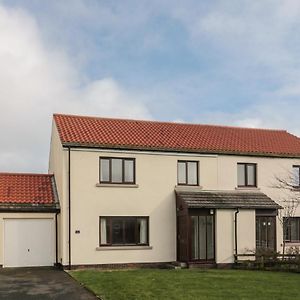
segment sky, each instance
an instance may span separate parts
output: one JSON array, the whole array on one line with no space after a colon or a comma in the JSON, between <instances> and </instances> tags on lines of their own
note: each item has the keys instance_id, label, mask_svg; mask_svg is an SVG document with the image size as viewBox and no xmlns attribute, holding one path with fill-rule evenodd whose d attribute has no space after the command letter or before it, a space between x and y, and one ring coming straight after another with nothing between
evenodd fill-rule
<instances>
[{"instance_id":1,"label":"sky","mask_svg":"<svg viewBox=\"0 0 300 300\"><path fill-rule=\"evenodd\" d=\"M42 1L36 0L0 0L0 171L23 172L47 172L52 118L52 113L59 113L183 122L237 126L285 129L300 137L300 0L209 0L205 1L191 0L180 1L170 0L122 0L118 1L86 0Z\"/></svg>"}]
</instances>

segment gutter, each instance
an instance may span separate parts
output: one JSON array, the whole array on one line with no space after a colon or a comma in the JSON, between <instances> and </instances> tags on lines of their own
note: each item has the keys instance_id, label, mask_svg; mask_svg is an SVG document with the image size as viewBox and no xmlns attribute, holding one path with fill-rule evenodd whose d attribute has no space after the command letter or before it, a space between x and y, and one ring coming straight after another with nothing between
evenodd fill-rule
<instances>
[{"instance_id":1,"label":"gutter","mask_svg":"<svg viewBox=\"0 0 300 300\"><path fill-rule=\"evenodd\" d=\"M160 152L179 153L200 154L207 155L205 154L212 155L222 155L245 156L255 157L278 158L287 158L291 159L292 158L296 159L300 158L300 154L276 153L252 152L227 151L218 151L201 149L197 150L197 149L167 148L160 147L154 148L125 145L114 145L100 144L80 143L62 142L63 147L69 148L71 147L77 149L95 149L116 150L143 151Z\"/></svg>"},{"instance_id":2,"label":"gutter","mask_svg":"<svg viewBox=\"0 0 300 300\"><path fill-rule=\"evenodd\" d=\"M236 208L236 209L234 217L234 226L235 224L234 228L235 242L235 247L234 262L236 265L238 258L238 242L237 227L237 223L238 219L236 218L239 216L237 216L239 212L239 208Z\"/></svg>"}]
</instances>

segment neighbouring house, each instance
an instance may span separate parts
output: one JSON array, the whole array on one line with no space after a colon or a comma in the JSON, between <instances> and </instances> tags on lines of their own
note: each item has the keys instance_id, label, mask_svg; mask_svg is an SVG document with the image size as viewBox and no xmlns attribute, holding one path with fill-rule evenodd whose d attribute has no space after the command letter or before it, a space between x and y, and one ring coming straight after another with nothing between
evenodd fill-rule
<instances>
[{"instance_id":1,"label":"neighbouring house","mask_svg":"<svg viewBox=\"0 0 300 300\"><path fill-rule=\"evenodd\" d=\"M259 248L266 248L282 252L283 239L290 245L300 246L300 209L297 210L284 237L277 211L283 209L281 200L283 191L274 187L274 178L292 171L295 177L295 190L300 189L300 139L282 130L252 129L246 128L89 117L55 114L53 119L49 165L49 175L35 175L39 178L49 178L48 195L38 183L34 193L33 184L28 181L21 183L8 181L4 187L0 184L0 201L4 207L8 203L9 211L0 211L0 241L3 233L4 254L0 252L3 266L24 265L23 252L16 246L30 232L34 238L32 243L46 244L45 236L51 237L52 249L47 264L58 263L66 267L105 265L149 264L153 265L170 262L233 264L236 254L249 254ZM27 201L21 193L7 201L5 196L15 189L32 190ZM40 225L44 219L50 220L47 228ZM29 260L28 266L42 264ZM28 210L18 203L23 201L27 203ZM39 211L39 207L46 207L50 210ZM25 226L29 218L33 224ZM10 257L7 252L17 252Z\"/></svg>"}]
</instances>

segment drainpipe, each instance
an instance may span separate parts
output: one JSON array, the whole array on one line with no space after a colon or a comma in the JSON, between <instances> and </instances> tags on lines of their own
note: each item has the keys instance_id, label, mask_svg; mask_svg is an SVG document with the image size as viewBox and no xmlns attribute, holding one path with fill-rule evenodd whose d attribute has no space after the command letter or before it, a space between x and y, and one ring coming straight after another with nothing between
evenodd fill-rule
<instances>
[{"instance_id":1,"label":"drainpipe","mask_svg":"<svg viewBox=\"0 0 300 300\"><path fill-rule=\"evenodd\" d=\"M68 254L69 260L68 265L68 269L71 270L71 155L71 149L72 148L68 147L68 222L69 220L68 233L69 240L68 247Z\"/></svg>"},{"instance_id":2,"label":"drainpipe","mask_svg":"<svg viewBox=\"0 0 300 300\"><path fill-rule=\"evenodd\" d=\"M238 221L237 216L239 212L239 208L236 208L234 219L234 223L235 227L234 226L235 232L234 231L235 237L235 253L234 262L237 263L238 257L238 242L237 225L238 225L237 222Z\"/></svg>"},{"instance_id":3,"label":"drainpipe","mask_svg":"<svg viewBox=\"0 0 300 300\"><path fill-rule=\"evenodd\" d=\"M58 266L58 223L57 219L58 213L57 211L55 214L55 232L56 230L55 237L56 253L56 266Z\"/></svg>"}]
</instances>

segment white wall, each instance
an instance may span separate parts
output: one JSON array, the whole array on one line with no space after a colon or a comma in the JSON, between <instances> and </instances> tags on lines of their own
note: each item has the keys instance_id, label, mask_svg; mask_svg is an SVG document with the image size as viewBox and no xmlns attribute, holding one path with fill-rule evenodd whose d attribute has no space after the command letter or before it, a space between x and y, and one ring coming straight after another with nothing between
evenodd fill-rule
<instances>
[{"instance_id":1,"label":"white wall","mask_svg":"<svg viewBox=\"0 0 300 300\"><path fill-rule=\"evenodd\" d=\"M272 187L275 175L285 174L295 164L300 164L300 160L274 158L216 155L202 155L150 153L135 151L109 151L73 149L71 153L71 198L72 226L71 230L72 254L72 264L94 264L144 262L164 262L176 260L176 217L174 188L177 182L177 160L198 160L200 168L200 184L204 190L235 190L237 186L237 162L243 162L257 163L258 182L258 190L262 191L275 200L280 200L280 192ZM135 250L99 250L99 216L136 216L150 216L150 243L151 249ZM54 125L50 159L50 171L55 173L62 208L61 247L60 256L64 265L68 264L68 224L67 187L68 153L65 148L63 151ZM136 182L139 186L134 188L124 187L114 187L95 186L99 181L99 156L126 157L136 157ZM216 210L216 258L218 263L226 263L233 262L234 244L234 210ZM241 210L238 216L238 242L239 252L243 253L247 249L255 249L255 210ZM282 229L277 221L277 249L280 250L282 242ZM80 230L80 234L75 234L75 230Z\"/></svg>"},{"instance_id":2,"label":"white wall","mask_svg":"<svg viewBox=\"0 0 300 300\"><path fill-rule=\"evenodd\" d=\"M130 263L135 262L167 262L176 260L176 218L175 195L174 189L177 182L177 159L200 160L200 184L206 189L213 189L216 184L217 161L215 156L208 157L200 156L187 156L124 153L71 151L71 165L72 175L71 179L72 197L72 264ZM137 250L95 250L99 245L99 216L149 216L150 245L151 249ZM99 156L136 157L136 182L138 186L134 188L124 187L100 187L95 185L99 182ZM80 230L80 234L75 234L75 230Z\"/></svg>"},{"instance_id":3,"label":"white wall","mask_svg":"<svg viewBox=\"0 0 300 300\"><path fill-rule=\"evenodd\" d=\"M59 198L60 206L60 213L58 216L58 255L60 263L68 261L68 224L67 220L68 212L68 205L67 201L68 193L68 167L67 152L63 150L62 144L61 144L57 129L55 122L52 122L52 130L50 148L49 163L49 167L48 171L50 174L54 174Z\"/></svg>"}]
</instances>

